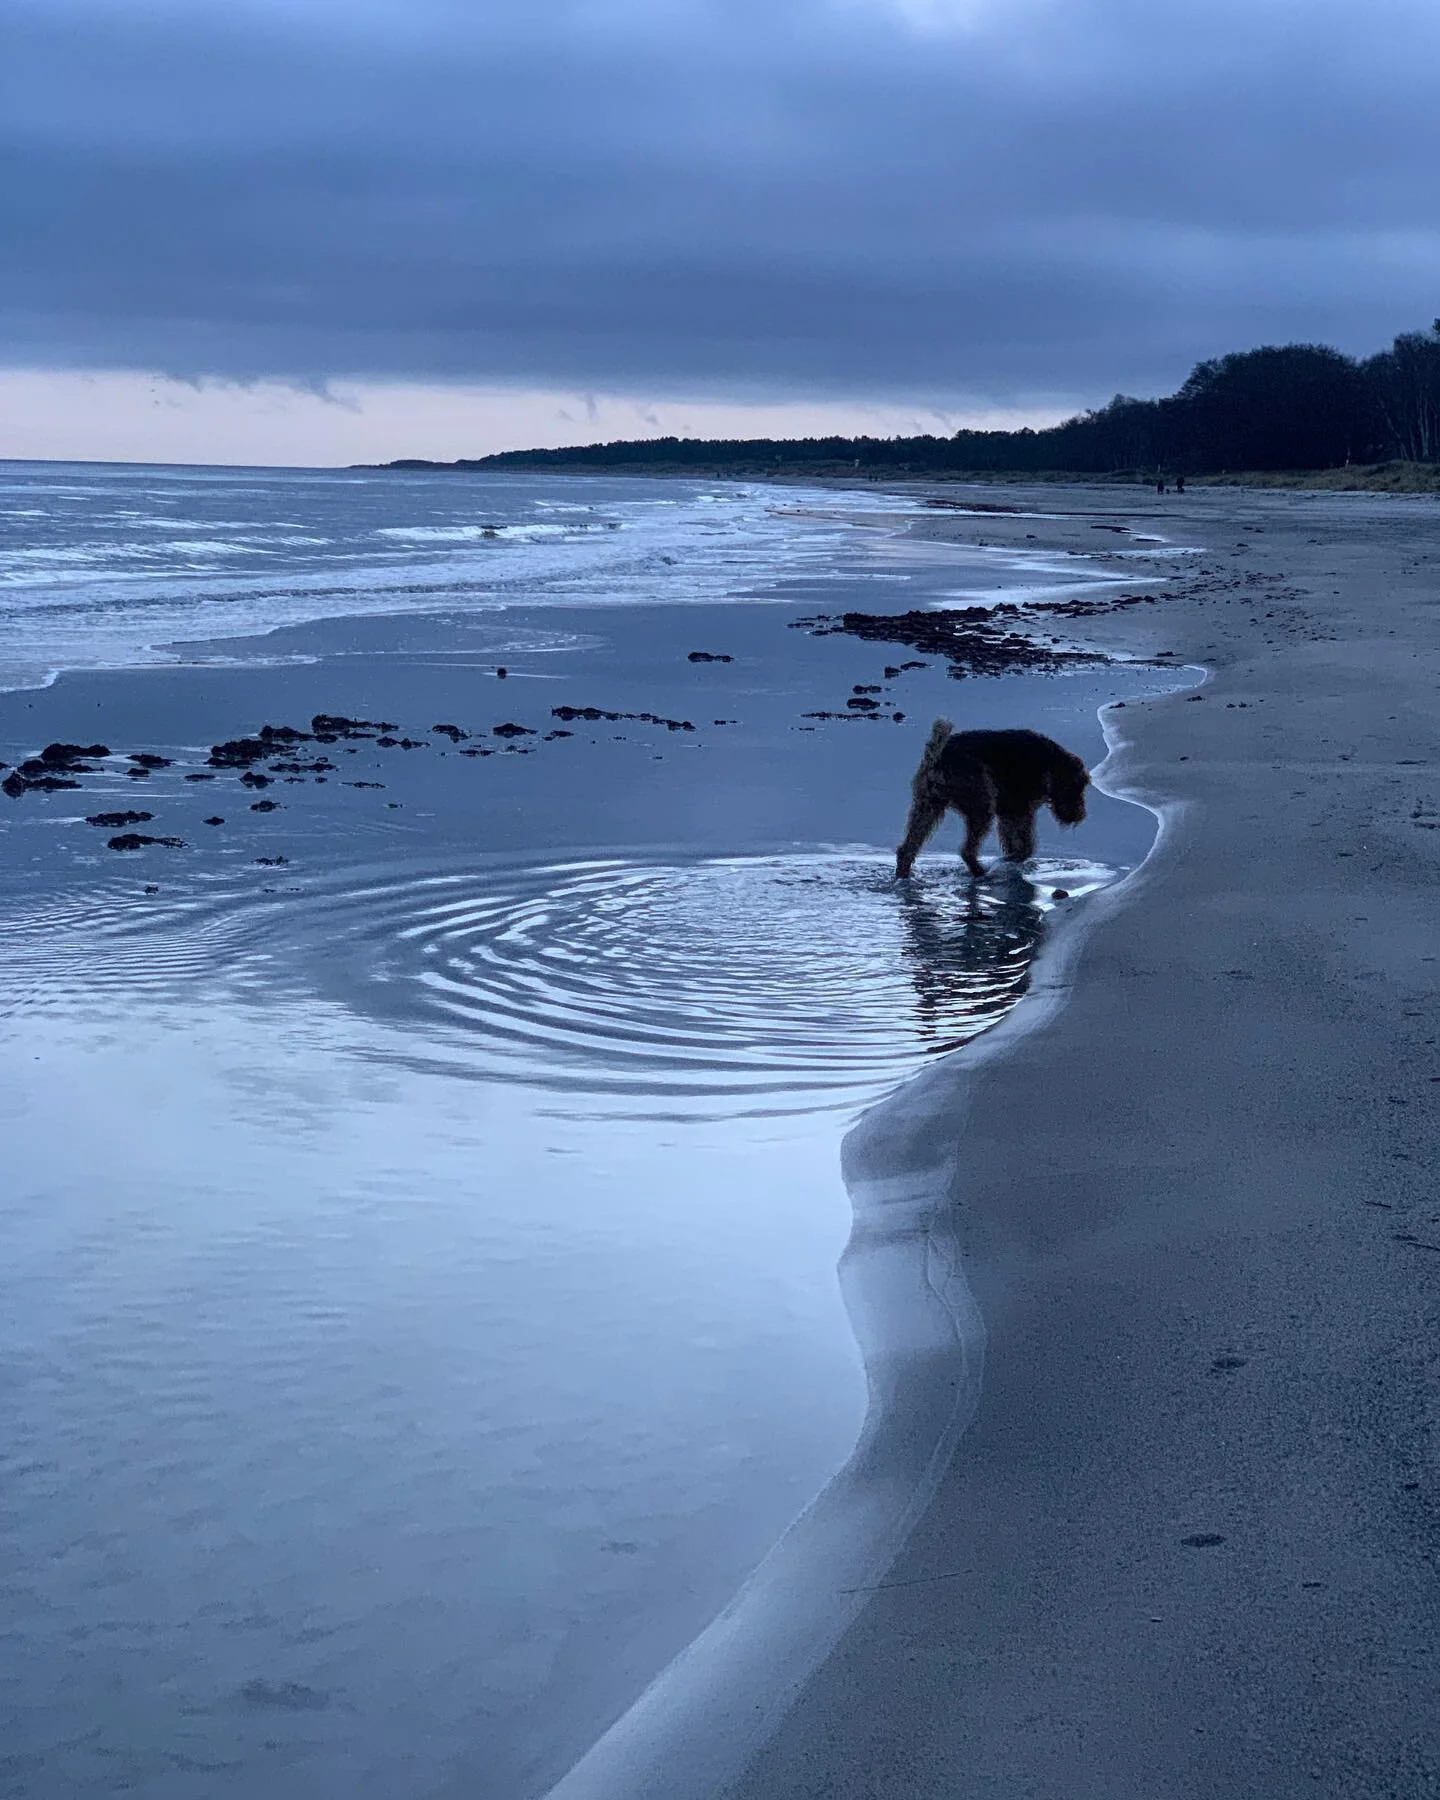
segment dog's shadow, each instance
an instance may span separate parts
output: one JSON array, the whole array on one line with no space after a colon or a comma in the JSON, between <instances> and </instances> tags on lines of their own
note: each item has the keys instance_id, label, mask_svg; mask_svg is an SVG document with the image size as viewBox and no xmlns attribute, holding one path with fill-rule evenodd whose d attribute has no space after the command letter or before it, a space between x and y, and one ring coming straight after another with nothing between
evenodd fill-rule
<instances>
[{"instance_id":1,"label":"dog's shadow","mask_svg":"<svg viewBox=\"0 0 1440 1800\"><path fill-rule=\"evenodd\" d=\"M1046 928L1036 889L1017 869L997 870L984 884L964 877L950 886L903 881L897 891L903 935L901 957L914 990L918 1031L928 1053L939 1054L961 1045L1007 1012L1024 991Z\"/></svg>"}]
</instances>

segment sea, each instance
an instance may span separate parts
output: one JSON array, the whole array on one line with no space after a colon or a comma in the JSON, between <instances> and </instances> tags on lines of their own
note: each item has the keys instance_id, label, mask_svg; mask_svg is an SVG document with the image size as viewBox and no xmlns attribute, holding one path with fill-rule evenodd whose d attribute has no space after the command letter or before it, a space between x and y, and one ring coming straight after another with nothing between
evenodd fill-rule
<instances>
[{"instance_id":1,"label":"sea","mask_svg":"<svg viewBox=\"0 0 1440 1800\"><path fill-rule=\"evenodd\" d=\"M949 846L898 896L889 860L916 746L935 712L1039 724L1099 760L1098 706L1174 683L1140 667L955 684L937 664L881 673L903 650L808 632L806 617L1091 591L1107 580L1081 559L907 544L916 498L704 480L0 464L0 759L14 765L52 739L103 743L77 788L0 802L0 1229L0 1795L55 1800L141 1793L156 1800L538 1800L730 1599L849 1455L866 1418L868 1379L835 1272L853 1224L839 1144L865 1110L1011 1011L1055 917L1144 858L1151 817L1101 794L1077 840L1046 836L1032 881L960 882ZM380 722L356 740L307 745L251 789L207 762L213 742L329 710ZM883 720L844 719L844 695L863 683L888 695ZM117 808L162 842L109 849Z\"/></svg>"},{"instance_id":2,"label":"sea","mask_svg":"<svg viewBox=\"0 0 1440 1800\"><path fill-rule=\"evenodd\" d=\"M780 595L804 579L905 585L914 571L859 566L853 553L867 513L878 519L924 510L915 498L694 480L444 472L243 470L0 462L0 689L44 684L62 669L130 668L184 657L174 646L226 638L253 638L325 618L547 607L690 604ZM1100 579L1069 558L993 551L949 555L945 585L954 598L992 597L1003 587L1045 597L1090 589Z\"/></svg>"}]
</instances>

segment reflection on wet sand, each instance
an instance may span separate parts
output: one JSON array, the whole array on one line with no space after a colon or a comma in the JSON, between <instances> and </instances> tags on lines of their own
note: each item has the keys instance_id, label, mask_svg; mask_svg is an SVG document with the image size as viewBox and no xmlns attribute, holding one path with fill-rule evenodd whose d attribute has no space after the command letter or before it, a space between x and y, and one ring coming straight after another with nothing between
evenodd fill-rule
<instances>
[{"instance_id":1,"label":"reflection on wet sand","mask_svg":"<svg viewBox=\"0 0 1440 1800\"><path fill-rule=\"evenodd\" d=\"M916 892L913 882L900 884L899 903L903 934L901 958L914 990L918 1033L925 1051L936 1055L957 1048L1002 1014L1022 995L1045 932L1045 917L1036 888L1017 871L1006 870L998 887L961 879L945 899L935 887Z\"/></svg>"}]
</instances>

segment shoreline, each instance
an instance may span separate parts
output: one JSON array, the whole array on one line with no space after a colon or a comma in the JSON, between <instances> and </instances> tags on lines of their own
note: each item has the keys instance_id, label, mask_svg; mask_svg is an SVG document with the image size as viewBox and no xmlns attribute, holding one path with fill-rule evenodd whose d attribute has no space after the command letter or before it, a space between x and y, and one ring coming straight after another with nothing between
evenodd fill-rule
<instances>
[{"instance_id":1,"label":"shoreline","mask_svg":"<svg viewBox=\"0 0 1440 1800\"><path fill-rule=\"evenodd\" d=\"M967 470L905 473L796 469L777 474L763 463L748 471L697 464L635 464L628 467L578 465L571 469L538 468L544 474L741 481L801 487L824 484L860 492L903 491L910 485L978 485L1013 489L1064 486L1090 491L1102 487L1130 493L1151 486L1153 478L1067 470L1005 471ZM1434 463L1398 462L1313 469L1185 474L1188 486L1337 493L1384 493L1404 497L1440 493L1440 476ZM500 475L538 472L521 466L491 468L430 459L402 459L379 463L321 464L135 462L121 459L0 458L0 468L91 468L103 470L146 469L240 474L273 473L312 475L359 473L472 475L484 479Z\"/></svg>"},{"instance_id":2,"label":"shoreline","mask_svg":"<svg viewBox=\"0 0 1440 1800\"><path fill-rule=\"evenodd\" d=\"M647 478L751 482L795 486L828 486L860 492L903 492L915 485L999 487L1008 489L1068 487L1090 493L1106 489L1128 494L1153 489L1155 476L1136 473L1129 476L1071 470L1002 471L974 470L858 471L842 466L795 466L778 472L762 461L751 467L677 463L662 465L644 463L560 466L533 465L558 477L609 474ZM1385 494L1397 497L1433 496L1440 492L1440 466L1432 462L1391 462L1317 469L1265 470L1183 474L1188 489L1200 489ZM395 474L437 474L486 478L499 474L529 472L524 464L497 468L416 459L392 463L344 465L348 470Z\"/></svg>"},{"instance_id":3,"label":"shoreline","mask_svg":"<svg viewBox=\"0 0 1440 1800\"><path fill-rule=\"evenodd\" d=\"M1358 854L1382 855L1351 899L1315 877L1357 856L1344 802L1277 843L1261 798L1284 764L1280 720L1339 682L1353 732L1384 730L1383 710L1344 678L1336 610L1295 538L1321 528L1328 563L1356 528L1351 510L1329 523L1302 500L1303 518L1280 545L1287 568L1245 546L1254 579L1231 583L1217 547L1145 630L1209 671L1203 690L1139 703L1117 727L1101 781L1162 818L1146 863L1048 943L1025 1003L955 1058L953 1215L989 1341L985 1393L958 1453L866 1610L787 1702L743 1775L707 1791L734 1800L940 1800L962 1787L979 1795L1081 1797L1428 1793L1440 1776L1440 1736L1414 1646L1434 1639L1435 1601L1413 1579L1426 1565L1419 1503L1440 1475L1415 1412L1425 1393L1406 1345L1430 1341L1437 1307L1424 1256L1392 1272L1397 1245L1431 1242L1417 1226L1377 1242L1369 1224L1424 1207L1423 1159L1384 1145L1390 1124L1434 1122L1387 1109L1415 1090L1389 1025L1365 1020L1397 979L1434 985L1411 817L1392 806L1384 851L1361 826ZM1346 575L1405 643L1365 642L1365 663L1420 753L1353 771L1382 787L1435 766L1422 666L1435 666L1412 578L1396 600L1397 552L1371 535ZM1314 965L1341 950L1346 899L1362 919L1394 909L1376 990L1356 965L1317 983ZM1305 790L1348 782L1353 749L1297 764ZM1248 725L1275 749L1207 771L1219 740ZM1349 1399L1363 1367L1384 1450ZM1288 522L1263 506L1241 515L1273 538ZM1336 1607L1366 1622L1361 1640L1335 1635ZM1263 916L1264 957L1231 922ZM1404 568L1436 556L1425 535L1404 545ZM1307 1695L1308 1670L1324 1671L1325 1705ZM1313 1438L1295 1434L1298 1417L1325 1420ZM1131 621L1094 622L1103 644ZM1166 1107L1166 1070L1185 1106Z\"/></svg>"},{"instance_id":4,"label":"shoreline","mask_svg":"<svg viewBox=\"0 0 1440 1800\"><path fill-rule=\"evenodd\" d=\"M964 1227L947 1197L958 1175L959 1146L980 1072L989 1064L1022 1055L1028 1041L1062 1010L1089 937L1104 919L1143 901L1144 876L1180 828L1184 808L1129 796L1104 781L1122 734L1098 714L1108 751L1091 776L1100 791L1150 812L1157 822L1153 843L1140 863L1053 922L1031 968L1024 995L996 1022L865 1109L840 1142L841 1165L855 1220L840 1266L841 1285L867 1376L870 1399L859 1440L846 1463L789 1527L726 1607L546 1795L544 1800L715 1800L726 1795L877 1592L936 1493L982 1401L986 1340L984 1317L966 1277Z\"/></svg>"}]
</instances>

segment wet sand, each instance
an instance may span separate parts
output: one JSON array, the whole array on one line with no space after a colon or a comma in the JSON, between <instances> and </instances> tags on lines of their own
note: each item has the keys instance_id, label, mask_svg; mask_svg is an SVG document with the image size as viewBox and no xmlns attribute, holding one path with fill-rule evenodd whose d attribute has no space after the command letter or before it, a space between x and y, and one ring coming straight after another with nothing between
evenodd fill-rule
<instances>
[{"instance_id":1,"label":"wet sand","mask_svg":"<svg viewBox=\"0 0 1440 1800\"><path fill-rule=\"evenodd\" d=\"M1002 1026L925 1077L953 1094L923 1129L950 1139L952 1216L987 1343L978 1410L914 1528L822 1666L775 1690L745 1732L764 1741L742 1775L715 1762L706 1791L734 1800L1123 1800L1440 1794L1437 1379L1440 1368L1440 1211L1435 1200L1440 749L1440 509L1434 500L1211 491L1181 497L1049 487L976 490L983 502L1076 516L1045 521L937 513L922 532L1002 543L1035 531L1086 554L1106 523L1206 547L1157 607L1084 622L1088 639L1207 665L1205 689L1110 710L1104 785L1160 811L1164 837L1143 870L1046 952L1039 992ZM643 1765L631 1769L630 1794L660 1794Z\"/></svg>"}]
</instances>

